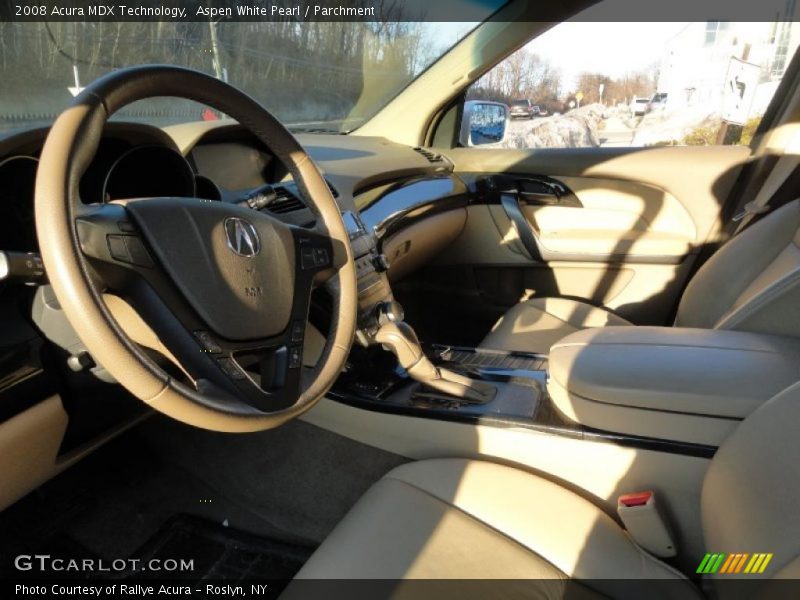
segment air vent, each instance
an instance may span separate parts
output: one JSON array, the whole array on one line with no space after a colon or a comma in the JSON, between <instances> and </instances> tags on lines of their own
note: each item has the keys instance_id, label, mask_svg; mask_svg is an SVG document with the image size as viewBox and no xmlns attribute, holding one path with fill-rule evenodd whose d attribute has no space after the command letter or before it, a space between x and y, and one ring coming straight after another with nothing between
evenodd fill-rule
<instances>
[{"instance_id":1,"label":"air vent","mask_svg":"<svg viewBox=\"0 0 800 600\"><path fill-rule=\"evenodd\" d=\"M339 197L339 193L338 192L331 183L331 182L326 180L326 183L334 198L338 198Z\"/></svg>"},{"instance_id":2,"label":"air vent","mask_svg":"<svg viewBox=\"0 0 800 600\"><path fill-rule=\"evenodd\" d=\"M269 211L275 214L284 214L304 209L306 206L300 198L296 188L292 182L286 186L275 186L274 188L277 198L267 206ZM326 182L334 198L339 198L339 193L327 179Z\"/></svg>"},{"instance_id":3,"label":"air vent","mask_svg":"<svg viewBox=\"0 0 800 600\"><path fill-rule=\"evenodd\" d=\"M281 186L277 186L273 189L277 195L276 199L267 206L268 210L275 214L285 214L306 208L303 203L293 191Z\"/></svg>"},{"instance_id":4,"label":"air vent","mask_svg":"<svg viewBox=\"0 0 800 600\"><path fill-rule=\"evenodd\" d=\"M426 149L421 147L415 147L414 150L420 154L425 157L428 162L433 164L440 163L444 162L444 158L439 154Z\"/></svg>"}]
</instances>

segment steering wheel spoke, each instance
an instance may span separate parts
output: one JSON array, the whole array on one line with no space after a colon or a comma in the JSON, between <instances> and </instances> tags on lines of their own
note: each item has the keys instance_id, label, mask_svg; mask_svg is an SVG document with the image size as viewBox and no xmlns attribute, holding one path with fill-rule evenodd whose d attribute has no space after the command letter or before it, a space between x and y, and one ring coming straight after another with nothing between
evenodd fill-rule
<instances>
[{"instance_id":1,"label":"steering wheel spoke","mask_svg":"<svg viewBox=\"0 0 800 600\"><path fill-rule=\"evenodd\" d=\"M83 207L75 220L76 230L81 251L87 257L115 267L128 270L153 269L155 264L151 254L145 246L138 228L130 221L125 205L113 203L111 204L96 204Z\"/></svg>"},{"instance_id":2,"label":"steering wheel spoke","mask_svg":"<svg viewBox=\"0 0 800 600\"><path fill-rule=\"evenodd\" d=\"M225 207L207 207L200 199L145 199L141 202L161 203L165 214L158 210L153 216L166 218L179 212L198 213L191 223L210 221L204 213L212 211L216 225L200 231L208 235L207 239L193 240L187 236L179 237L165 249L155 240L151 243L147 236L164 235L158 227L153 228L149 220L149 209L138 213L121 204L88 206L76 220L79 246L108 291L121 297L132 305L197 389L219 397L228 394L260 410L273 411L290 407L300 392L305 330L312 288L336 273L336 255L344 252L328 235L314 230L269 222L269 227L252 228L256 237L247 241L236 237L244 235L236 226L257 221L257 214L247 214L248 219L228 215ZM289 231L289 237L278 233L294 258L290 309L281 329L259 329L267 334L260 337L243 336L238 325L226 330L227 319L211 323L201 315L203 304L192 306L192 298L207 298L205 286L184 279L176 282L171 274L183 272L187 265L170 263L187 250L182 246L186 241L213 248L215 232L224 236L227 246L223 251L235 255L240 252L259 254L265 231L270 232L270 227ZM251 299L258 312L270 311L270 286L258 285L257 262L242 261L236 289L242 292L231 297ZM240 317L245 320L258 314L244 310ZM233 227L229 224L231 218L241 219Z\"/></svg>"},{"instance_id":3,"label":"steering wheel spoke","mask_svg":"<svg viewBox=\"0 0 800 600\"><path fill-rule=\"evenodd\" d=\"M332 277L347 263L347 250L344 244L340 241L333 239L324 232L313 229L296 227L292 229L295 236L299 270L303 273L308 273L312 275L312 286L315 287L324 283Z\"/></svg>"}]
</instances>

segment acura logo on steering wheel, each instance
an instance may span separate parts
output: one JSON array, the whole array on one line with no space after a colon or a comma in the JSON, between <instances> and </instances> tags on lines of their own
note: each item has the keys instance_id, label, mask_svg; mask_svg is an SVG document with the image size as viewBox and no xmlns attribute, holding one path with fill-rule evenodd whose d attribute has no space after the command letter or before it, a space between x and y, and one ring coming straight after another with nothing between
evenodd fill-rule
<instances>
[{"instance_id":1,"label":"acura logo on steering wheel","mask_svg":"<svg viewBox=\"0 0 800 600\"><path fill-rule=\"evenodd\" d=\"M244 219L236 217L229 217L224 222L224 227L229 248L238 255L245 257L253 257L259 253L260 249L260 240L257 232L255 228L251 223Z\"/></svg>"}]
</instances>

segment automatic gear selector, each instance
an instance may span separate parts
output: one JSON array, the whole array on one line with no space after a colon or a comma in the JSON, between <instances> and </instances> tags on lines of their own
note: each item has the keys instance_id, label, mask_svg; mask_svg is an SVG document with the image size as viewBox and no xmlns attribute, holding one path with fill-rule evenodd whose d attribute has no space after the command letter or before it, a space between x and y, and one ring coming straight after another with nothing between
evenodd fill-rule
<instances>
[{"instance_id":1,"label":"automatic gear selector","mask_svg":"<svg viewBox=\"0 0 800 600\"><path fill-rule=\"evenodd\" d=\"M393 301L381 306L379 320L381 324L375 336L374 340L396 356L400 365L404 368L412 379L447 395L455 397L467 402L481 404L489 402L495 398L497 390L494 386L485 382L474 380L449 370L437 367L424 354L420 343L412 327L402 320L403 311L399 303Z\"/></svg>"}]
</instances>

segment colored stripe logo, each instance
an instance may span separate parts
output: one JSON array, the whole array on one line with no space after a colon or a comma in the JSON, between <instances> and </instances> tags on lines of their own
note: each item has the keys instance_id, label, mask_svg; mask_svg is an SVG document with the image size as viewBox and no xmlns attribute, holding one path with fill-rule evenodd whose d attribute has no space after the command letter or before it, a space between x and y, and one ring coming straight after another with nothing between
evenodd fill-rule
<instances>
[{"instance_id":1,"label":"colored stripe logo","mask_svg":"<svg viewBox=\"0 0 800 600\"><path fill-rule=\"evenodd\" d=\"M696 571L699 574L762 574L773 557L773 553L732 553L728 554L724 553L706 553L704 557Z\"/></svg>"}]
</instances>

